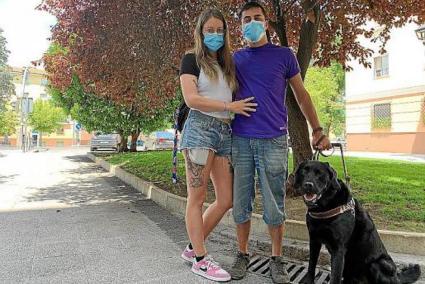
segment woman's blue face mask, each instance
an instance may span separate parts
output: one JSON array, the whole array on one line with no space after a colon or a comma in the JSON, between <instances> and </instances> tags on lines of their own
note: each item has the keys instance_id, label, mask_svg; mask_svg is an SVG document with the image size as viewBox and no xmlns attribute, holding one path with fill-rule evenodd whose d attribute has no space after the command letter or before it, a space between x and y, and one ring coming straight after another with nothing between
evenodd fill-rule
<instances>
[{"instance_id":1,"label":"woman's blue face mask","mask_svg":"<svg viewBox=\"0 0 425 284\"><path fill-rule=\"evenodd\" d=\"M251 20L250 22L243 25L243 35L246 40L250 42L255 43L261 40L265 33L266 35L264 22L262 21Z\"/></svg>"},{"instance_id":2,"label":"woman's blue face mask","mask_svg":"<svg viewBox=\"0 0 425 284\"><path fill-rule=\"evenodd\" d=\"M215 52L219 50L224 44L224 34L220 33L205 33L204 35L204 39L203 41L206 46L210 51Z\"/></svg>"}]
</instances>

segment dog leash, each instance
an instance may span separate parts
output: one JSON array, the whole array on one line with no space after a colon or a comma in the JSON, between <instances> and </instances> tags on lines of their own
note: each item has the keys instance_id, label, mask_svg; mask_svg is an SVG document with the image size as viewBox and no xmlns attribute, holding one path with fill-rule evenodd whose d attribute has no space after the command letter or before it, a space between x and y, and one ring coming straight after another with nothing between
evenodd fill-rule
<instances>
[{"instance_id":1,"label":"dog leash","mask_svg":"<svg viewBox=\"0 0 425 284\"><path fill-rule=\"evenodd\" d=\"M316 148L311 160L319 161L320 156L327 157L329 157L333 155L335 151L335 147L339 147L340 149L341 156L344 174L345 180L348 187L350 188L350 181L351 179L348 173L345 161L343 147L341 143L331 143L332 147L332 152L329 154L324 154L321 149ZM314 145L317 147L320 143L326 136L322 135L319 139L317 143Z\"/></svg>"},{"instance_id":2,"label":"dog leash","mask_svg":"<svg viewBox=\"0 0 425 284\"><path fill-rule=\"evenodd\" d=\"M178 146L178 122L179 110L178 107L175 113L174 130L175 131L174 135L172 161L173 166L172 169L172 180L173 184L176 184L178 180L177 173L177 164L178 156L177 158Z\"/></svg>"},{"instance_id":3,"label":"dog leash","mask_svg":"<svg viewBox=\"0 0 425 284\"><path fill-rule=\"evenodd\" d=\"M330 210L323 212L307 212L311 217L315 219L328 219L339 215L345 212L350 211L355 217L355 202L352 197L351 200L346 204L342 205ZM328 155L324 154L321 150L317 148L313 154L312 160L319 161L320 156L329 157L333 155L335 151L335 147L339 147L340 149L345 180L348 188L350 191L350 176L348 176L344 155L342 143L331 143L332 148L332 152ZM326 136L323 134L315 145L316 148Z\"/></svg>"}]
</instances>

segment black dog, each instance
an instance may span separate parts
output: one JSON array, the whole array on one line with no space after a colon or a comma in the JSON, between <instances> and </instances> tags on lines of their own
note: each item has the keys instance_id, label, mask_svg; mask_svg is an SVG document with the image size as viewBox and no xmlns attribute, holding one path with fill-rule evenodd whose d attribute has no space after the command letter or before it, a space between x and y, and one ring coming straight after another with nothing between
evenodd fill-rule
<instances>
[{"instance_id":1,"label":"black dog","mask_svg":"<svg viewBox=\"0 0 425 284\"><path fill-rule=\"evenodd\" d=\"M304 161L295 172L294 188L297 195L303 195L304 201L308 208L307 217L306 216L310 240L310 255L308 273L302 283L314 283L316 265L322 244L326 246L331 256L331 283L358 283L384 283L393 284L414 282L420 277L420 269L418 265L411 265L398 272L394 262L387 252L380 238L373 221L357 200L353 199L349 190L343 182L337 178L336 172L326 163L315 161Z\"/></svg>"}]
</instances>

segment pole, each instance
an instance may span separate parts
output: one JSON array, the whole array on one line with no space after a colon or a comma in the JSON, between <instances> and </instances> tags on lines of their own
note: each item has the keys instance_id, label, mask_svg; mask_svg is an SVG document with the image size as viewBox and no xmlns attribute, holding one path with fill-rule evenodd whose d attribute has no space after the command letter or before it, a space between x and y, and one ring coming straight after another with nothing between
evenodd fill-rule
<instances>
[{"instance_id":1,"label":"pole","mask_svg":"<svg viewBox=\"0 0 425 284\"><path fill-rule=\"evenodd\" d=\"M72 146L75 146L75 142L76 138L75 140L76 135L75 122L75 120L72 120Z\"/></svg>"},{"instance_id":2,"label":"pole","mask_svg":"<svg viewBox=\"0 0 425 284\"><path fill-rule=\"evenodd\" d=\"M21 145L22 151L25 152L26 150L26 133L27 129L26 124L27 123L26 118L26 111L28 111L24 109L24 102L25 104L25 108L28 108L27 103L28 105L28 99L27 101L25 90L26 82L28 74L28 67L25 67L22 79L22 91L21 112L21 129L20 133Z\"/></svg>"}]
</instances>

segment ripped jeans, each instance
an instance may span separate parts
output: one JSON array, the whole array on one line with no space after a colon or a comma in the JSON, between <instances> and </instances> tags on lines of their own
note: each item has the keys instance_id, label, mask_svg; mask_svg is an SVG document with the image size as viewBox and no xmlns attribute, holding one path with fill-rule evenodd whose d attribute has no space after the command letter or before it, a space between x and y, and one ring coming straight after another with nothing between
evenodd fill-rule
<instances>
[{"instance_id":1,"label":"ripped jeans","mask_svg":"<svg viewBox=\"0 0 425 284\"><path fill-rule=\"evenodd\" d=\"M230 124L224 122L218 119L195 110L190 110L188 117L183 128L181 142L179 149L182 150L188 149L189 150L196 150L201 149L208 150L212 150L216 156L226 157L230 159L231 155L231 147L232 139L231 135L232 133Z\"/></svg>"}]
</instances>

